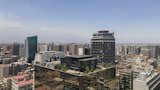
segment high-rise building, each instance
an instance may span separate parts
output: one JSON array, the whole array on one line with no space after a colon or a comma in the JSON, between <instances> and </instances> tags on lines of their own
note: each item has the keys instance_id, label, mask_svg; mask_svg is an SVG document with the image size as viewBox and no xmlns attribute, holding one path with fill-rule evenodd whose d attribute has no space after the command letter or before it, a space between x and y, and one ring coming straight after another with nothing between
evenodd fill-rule
<instances>
[{"instance_id":1,"label":"high-rise building","mask_svg":"<svg viewBox=\"0 0 160 90\"><path fill-rule=\"evenodd\" d=\"M12 54L15 55L19 56L19 52L20 46L18 43L14 43L12 46Z\"/></svg>"},{"instance_id":2,"label":"high-rise building","mask_svg":"<svg viewBox=\"0 0 160 90\"><path fill-rule=\"evenodd\" d=\"M48 51L53 51L54 47L54 42L50 43L48 43Z\"/></svg>"},{"instance_id":3,"label":"high-rise building","mask_svg":"<svg viewBox=\"0 0 160 90\"><path fill-rule=\"evenodd\" d=\"M119 90L133 90L133 71L131 70L125 69L123 69L118 72L120 73L119 80Z\"/></svg>"},{"instance_id":4,"label":"high-rise building","mask_svg":"<svg viewBox=\"0 0 160 90\"><path fill-rule=\"evenodd\" d=\"M105 30L101 31L97 31L99 32L93 34L93 36L91 40L91 54L96 57L99 58L99 62L110 63L114 63L115 57L115 40L114 33L110 33L109 31Z\"/></svg>"},{"instance_id":5,"label":"high-rise building","mask_svg":"<svg viewBox=\"0 0 160 90\"><path fill-rule=\"evenodd\" d=\"M25 45L24 44L20 44L19 53L20 58L21 57L25 57L26 53L25 55L26 52L25 51Z\"/></svg>"},{"instance_id":6,"label":"high-rise building","mask_svg":"<svg viewBox=\"0 0 160 90\"><path fill-rule=\"evenodd\" d=\"M25 41L26 55L27 61L28 63L32 63L33 59L34 61L35 55L37 52L37 36L30 36L32 37L27 37L27 39Z\"/></svg>"},{"instance_id":7,"label":"high-rise building","mask_svg":"<svg viewBox=\"0 0 160 90\"><path fill-rule=\"evenodd\" d=\"M58 44L60 45L54 45L53 50L56 51L64 51L64 45Z\"/></svg>"},{"instance_id":8,"label":"high-rise building","mask_svg":"<svg viewBox=\"0 0 160 90\"><path fill-rule=\"evenodd\" d=\"M69 43L65 45L64 46L64 51L66 55L78 55L78 51L79 47L83 46L82 45L77 43Z\"/></svg>"},{"instance_id":9,"label":"high-rise building","mask_svg":"<svg viewBox=\"0 0 160 90\"><path fill-rule=\"evenodd\" d=\"M41 43L39 44L38 45L38 52L44 51L48 51L48 44L46 43Z\"/></svg>"}]
</instances>

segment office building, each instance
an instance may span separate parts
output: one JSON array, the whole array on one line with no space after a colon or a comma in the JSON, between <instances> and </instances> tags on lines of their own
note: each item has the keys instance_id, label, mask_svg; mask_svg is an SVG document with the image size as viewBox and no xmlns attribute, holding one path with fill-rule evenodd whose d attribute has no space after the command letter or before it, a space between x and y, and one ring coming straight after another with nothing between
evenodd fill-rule
<instances>
[{"instance_id":1,"label":"office building","mask_svg":"<svg viewBox=\"0 0 160 90\"><path fill-rule=\"evenodd\" d=\"M64 45L60 45L62 44L58 45L54 45L53 50L56 51L64 51Z\"/></svg>"},{"instance_id":2,"label":"office building","mask_svg":"<svg viewBox=\"0 0 160 90\"><path fill-rule=\"evenodd\" d=\"M119 72L120 75L119 76L119 86L120 90L133 90L133 71L125 69L121 70Z\"/></svg>"},{"instance_id":3,"label":"office building","mask_svg":"<svg viewBox=\"0 0 160 90\"><path fill-rule=\"evenodd\" d=\"M12 46L12 55L16 55L19 56L19 52L20 46L18 43L14 43Z\"/></svg>"},{"instance_id":4,"label":"office building","mask_svg":"<svg viewBox=\"0 0 160 90\"><path fill-rule=\"evenodd\" d=\"M24 44L20 44L19 53L20 58L21 57L25 57L25 52L26 54L25 49L26 51L25 46Z\"/></svg>"},{"instance_id":5,"label":"office building","mask_svg":"<svg viewBox=\"0 0 160 90\"><path fill-rule=\"evenodd\" d=\"M64 45L64 51L66 55L78 55L78 51L79 47L83 46L82 45L77 43L71 43Z\"/></svg>"},{"instance_id":6,"label":"office building","mask_svg":"<svg viewBox=\"0 0 160 90\"><path fill-rule=\"evenodd\" d=\"M82 45L82 46L78 48L78 55L90 55L90 48L88 44L84 44L86 45Z\"/></svg>"},{"instance_id":7,"label":"office building","mask_svg":"<svg viewBox=\"0 0 160 90\"><path fill-rule=\"evenodd\" d=\"M38 45L38 52L44 51L48 51L48 44L46 43L41 43L39 44Z\"/></svg>"},{"instance_id":8,"label":"office building","mask_svg":"<svg viewBox=\"0 0 160 90\"><path fill-rule=\"evenodd\" d=\"M98 32L93 34L93 36L91 40L91 54L96 57L99 58L100 61L98 62L113 63L114 63L115 57L115 40L114 33L110 33L109 31L105 30L103 31L98 31Z\"/></svg>"},{"instance_id":9,"label":"office building","mask_svg":"<svg viewBox=\"0 0 160 90\"><path fill-rule=\"evenodd\" d=\"M16 56L10 56L6 55L8 56L4 55L0 55L0 64L9 64L17 61L18 59L18 57Z\"/></svg>"},{"instance_id":10,"label":"office building","mask_svg":"<svg viewBox=\"0 0 160 90\"><path fill-rule=\"evenodd\" d=\"M82 47L78 48L78 55L90 55L90 49L85 47Z\"/></svg>"},{"instance_id":11,"label":"office building","mask_svg":"<svg viewBox=\"0 0 160 90\"><path fill-rule=\"evenodd\" d=\"M54 43L52 42L53 43L48 43L48 51L53 51L54 49Z\"/></svg>"},{"instance_id":12,"label":"office building","mask_svg":"<svg viewBox=\"0 0 160 90\"><path fill-rule=\"evenodd\" d=\"M76 55L78 56L67 56L63 58L62 57L61 63L62 65L66 65L69 69L71 69L83 72L85 71L92 70L96 69L97 61L97 59L91 56L85 55L87 56L80 56Z\"/></svg>"},{"instance_id":13,"label":"office building","mask_svg":"<svg viewBox=\"0 0 160 90\"><path fill-rule=\"evenodd\" d=\"M34 61L35 55L37 52L37 36L30 36L32 37L27 37L26 41L25 41L26 55L27 61L28 63L32 63L33 59Z\"/></svg>"}]
</instances>

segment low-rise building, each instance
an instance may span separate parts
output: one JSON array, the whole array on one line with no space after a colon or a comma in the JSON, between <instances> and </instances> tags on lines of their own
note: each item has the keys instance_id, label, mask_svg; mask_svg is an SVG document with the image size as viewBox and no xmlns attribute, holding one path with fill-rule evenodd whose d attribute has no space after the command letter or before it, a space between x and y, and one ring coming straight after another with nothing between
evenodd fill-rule
<instances>
[{"instance_id":1,"label":"low-rise building","mask_svg":"<svg viewBox=\"0 0 160 90\"><path fill-rule=\"evenodd\" d=\"M0 90L10 90L8 83L3 79L1 77L0 82Z\"/></svg>"},{"instance_id":2,"label":"low-rise building","mask_svg":"<svg viewBox=\"0 0 160 90\"><path fill-rule=\"evenodd\" d=\"M66 55L62 52L56 51L42 51L44 52L37 53L35 57L35 61L33 62L38 63L42 63L46 62L59 61L57 60L61 61L59 60L65 56Z\"/></svg>"},{"instance_id":3,"label":"low-rise building","mask_svg":"<svg viewBox=\"0 0 160 90\"><path fill-rule=\"evenodd\" d=\"M78 70L69 69L65 71L64 71L60 69L50 69L50 68L38 65L35 65L35 90L119 90L118 81L119 79L114 76L115 74L115 67L112 66L108 67L98 66L95 71L84 72L76 71Z\"/></svg>"},{"instance_id":4,"label":"low-rise building","mask_svg":"<svg viewBox=\"0 0 160 90\"><path fill-rule=\"evenodd\" d=\"M66 65L67 67L67 68L75 70L81 71L84 72L82 71L94 70L96 67L97 63L97 59L93 57L88 55L84 56L79 56L75 55L77 56L71 55L73 56L67 56L63 58L62 57L61 63L62 65Z\"/></svg>"},{"instance_id":5,"label":"low-rise building","mask_svg":"<svg viewBox=\"0 0 160 90\"><path fill-rule=\"evenodd\" d=\"M0 64L0 77L7 77L11 74L9 72L10 70L10 65L8 64Z\"/></svg>"},{"instance_id":6,"label":"low-rise building","mask_svg":"<svg viewBox=\"0 0 160 90\"><path fill-rule=\"evenodd\" d=\"M18 75L11 78L11 86L12 90L33 90L33 80L32 75L26 74L22 75Z\"/></svg>"},{"instance_id":7,"label":"low-rise building","mask_svg":"<svg viewBox=\"0 0 160 90\"><path fill-rule=\"evenodd\" d=\"M160 74L156 72L154 72L154 71L150 73L142 72L139 74L139 77L133 80L133 87L134 85L133 90L159 90L160 88Z\"/></svg>"}]
</instances>

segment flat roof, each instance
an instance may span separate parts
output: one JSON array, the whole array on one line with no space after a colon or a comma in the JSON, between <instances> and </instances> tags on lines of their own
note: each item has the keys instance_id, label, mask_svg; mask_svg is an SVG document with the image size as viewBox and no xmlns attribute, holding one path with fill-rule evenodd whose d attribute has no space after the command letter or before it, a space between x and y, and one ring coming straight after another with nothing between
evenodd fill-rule
<instances>
[{"instance_id":1,"label":"flat roof","mask_svg":"<svg viewBox=\"0 0 160 90\"><path fill-rule=\"evenodd\" d=\"M57 51L42 51L39 53L63 53L65 52Z\"/></svg>"},{"instance_id":2,"label":"flat roof","mask_svg":"<svg viewBox=\"0 0 160 90\"><path fill-rule=\"evenodd\" d=\"M96 60L96 58L92 57L94 58L87 58L81 59L78 61L85 61Z\"/></svg>"},{"instance_id":3,"label":"flat roof","mask_svg":"<svg viewBox=\"0 0 160 90\"><path fill-rule=\"evenodd\" d=\"M67 56L65 57L77 58L88 58L93 56L91 55L69 55L71 56Z\"/></svg>"},{"instance_id":4,"label":"flat roof","mask_svg":"<svg viewBox=\"0 0 160 90\"><path fill-rule=\"evenodd\" d=\"M11 65L9 64L0 64L0 67L9 67Z\"/></svg>"}]
</instances>

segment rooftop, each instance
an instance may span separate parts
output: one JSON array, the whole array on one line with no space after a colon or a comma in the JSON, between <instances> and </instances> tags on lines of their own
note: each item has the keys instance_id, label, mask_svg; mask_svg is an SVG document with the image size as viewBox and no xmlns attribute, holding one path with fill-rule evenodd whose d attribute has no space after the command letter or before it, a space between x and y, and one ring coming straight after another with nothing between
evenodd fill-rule
<instances>
[{"instance_id":1,"label":"rooftop","mask_svg":"<svg viewBox=\"0 0 160 90\"><path fill-rule=\"evenodd\" d=\"M16 85L19 87L22 87L28 85L33 84L33 79L30 79L30 80L18 82Z\"/></svg>"},{"instance_id":2,"label":"rooftop","mask_svg":"<svg viewBox=\"0 0 160 90\"><path fill-rule=\"evenodd\" d=\"M31 72L30 74L25 73L20 75L19 75L8 78L9 79L13 80L12 81L12 84L13 82L15 86L16 85L18 87L22 87L28 85L33 84L33 80Z\"/></svg>"},{"instance_id":3,"label":"rooftop","mask_svg":"<svg viewBox=\"0 0 160 90\"><path fill-rule=\"evenodd\" d=\"M0 68L5 67L9 67L11 65L9 64L0 64Z\"/></svg>"},{"instance_id":4,"label":"rooftop","mask_svg":"<svg viewBox=\"0 0 160 90\"><path fill-rule=\"evenodd\" d=\"M96 60L96 58L92 57L94 58L87 58L81 59L78 61L85 61Z\"/></svg>"},{"instance_id":5,"label":"rooftop","mask_svg":"<svg viewBox=\"0 0 160 90\"><path fill-rule=\"evenodd\" d=\"M105 67L101 65L98 65L96 69L93 71L86 72L82 72L74 70L69 69L65 71L64 71L60 69L48 68L48 67L37 64L35 66L41 67L46 69L50 69L51 70L60 72L65 73L71 74L77 76L86 76L97 73L98 72L103 71L109 69L114 68L116 67L112 65L112 66Z\"/></svg>"},{"instance_id":6,"label":"rooftop","mask_svg":"<svg viewBox=\"0 0 160 90\"><path fill-rule=\"evenodd\" d=\"M56 51L42 51L39 53L62 53L64 52Z\"/></svg>"},{"instance_id":7,"label":"rooftop","mask_svg":"<svg viewBox=\"0 0 160 90\"><path fill-rule=\"evenodd\" d=\"M68 57L79 59L86 58L91 58L93 56L89 55L69 55L71 56L65 56Z\"/></svg>"}]
</instances>

